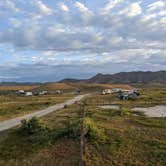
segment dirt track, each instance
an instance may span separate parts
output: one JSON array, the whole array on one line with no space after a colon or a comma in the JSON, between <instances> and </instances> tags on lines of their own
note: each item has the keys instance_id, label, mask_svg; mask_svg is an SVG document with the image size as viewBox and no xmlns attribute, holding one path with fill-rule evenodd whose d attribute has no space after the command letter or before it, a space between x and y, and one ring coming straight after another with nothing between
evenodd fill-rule
<instances>
[{"instance_id":1,"label":"dirt track","mask_svg":"<svg viewBox=\"0 0 166 166\"><path fill-rule=\"evenodd\" d=\"M80 101L82 99L89 94L83 94L85 95L81 95L74 97L74 98L59 104L57 104L53 106L47 108L36 112L34 112L30 114L24 115L25 116L15 118L1 122L0 123L0 131L3 131L11 128L16 126L20 124L21 120L26 119L30 119L35 116L36 117L41 117L45 115L54 111L56 111L60 109L64 108L65 105L71 105L75 103L76 101Z\"/></svg>"}]
</instances>

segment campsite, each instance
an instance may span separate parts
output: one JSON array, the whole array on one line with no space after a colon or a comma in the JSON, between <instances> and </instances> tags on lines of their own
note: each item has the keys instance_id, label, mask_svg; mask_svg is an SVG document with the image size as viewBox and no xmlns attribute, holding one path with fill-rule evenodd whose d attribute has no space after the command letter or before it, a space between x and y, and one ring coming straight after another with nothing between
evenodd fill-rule
<instances>
[{"instance_id":1,"label":"campsite","mask_svg":"<svg viewBox=\"0 0 166 166\"><path fill-rule=\"evenodd\" d=\"M62 108L37 119L34 119L33 123L40 126L40 128L36 127L33 134L20 133L23 124L19 124L8 130L1 131L0 142L0 165L4 165L5 162L9 165L14 165L18 163L21 165L78 165L85 162L87 166L95 165L152 165L156 163L163 166L166 162L165 157L166 148L165 136L166 130L165 116L155 117L149 117L138 109L133 108L143 107L150 108L155 106L166 105L166 91L165 86L157 85L149 88L139 85L134 87L129 85L103 84L88 84L84 83L64 84L65 83L51 85L48 84L37 87L37 90L42 88L47 89L48 94L40 96L21 96L16 93L3 95L0 96L1 101L0 110L0 124L6 120L12 119L18 117L28 114L33 113L56 104L61 103L83 94L89 94L80 101L76 102L72 105L67 105ZM104 95L101 92L109 87L111 89L120 88L129 90L134 89L139 89L140 94L137 98L125 100L121 100L118 98L116 93L112 93ZM64 92L61 94L51 94L58 89ZM81 91L80 95L72 92L79 88ZM83 147L81 145L81 136L83 133ZM81 147L84 152L81 156ZM49 95L49 91L53 92ZM30 123L27 119L26 123ZM25 128L23 131L26 132Z\"/></svg>"}]
</instances>

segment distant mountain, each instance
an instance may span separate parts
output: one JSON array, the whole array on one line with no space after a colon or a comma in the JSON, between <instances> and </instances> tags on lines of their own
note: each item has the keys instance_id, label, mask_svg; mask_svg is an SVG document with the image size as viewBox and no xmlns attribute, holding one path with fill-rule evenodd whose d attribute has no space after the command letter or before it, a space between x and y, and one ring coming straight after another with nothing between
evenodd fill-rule
<instances>
[{"instance_id":1,"label":"distant mountain","mask_svg":"<svg viewBox=\"0 0 166 166\"><path fill-rule=\"evenodd\" d=\"M24 86L29 85L40 85L43 83L33 82L0 82L0 86L23 86L26 85Z\"/></svg>"},{"instance_id":2,"label":"distant mountain","mask_svg":"<svg viewBox=\"0 0 166 166\"><path fill-rule=\"evenodd\" d=\"M102 74L100 73L93 77L89 79L77 79L69 78L59 81L59 83L97 83L106 84L110 83L119 84L124 84L143 83L157 83L166 84L166 71L159 71L153 72L149 71L143 72L145 71L136 71L134 72L122 72L114 74ZM0 82L0 86L8 86L33 85L43 85L43 83L35 82Z\"/></svg>"},{"instance_id":3,"label":"distant mountain","mask_svg":"<svg viewBox=\"0 0 166 166\"><path fill-rule=\"evenodd\" d=\"M65 79L59 82L71 83L78 82L96 83L103 83L101 84L110 83L118 83L123 84L140 83L166 83L166 71L159 71L155 72L147 71L146 72L140 71L137 71L133 72L122 72L114 74L102 74L100 73L95 76L91 78L86 80L72 79Z\"/></svg>"},{"instance_id":4,"label":"distant mountain","mask_svg":"<svg viewBox=\"0 0 166 166\"><path fill-rule=\"evenodd\" d=\"M64 79L60 81L58 82L60 83L72 83L85 82L88 80L84 79L78 79L66 78L68 79Z\"/></svg>"}]
</instances>

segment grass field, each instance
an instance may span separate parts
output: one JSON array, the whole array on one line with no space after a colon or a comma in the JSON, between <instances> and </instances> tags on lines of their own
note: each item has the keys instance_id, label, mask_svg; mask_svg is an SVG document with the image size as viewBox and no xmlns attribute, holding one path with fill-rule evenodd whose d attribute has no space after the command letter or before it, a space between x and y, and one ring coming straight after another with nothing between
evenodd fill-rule
<instances>
[{"instance_id":1,"label":"grass field","mask_svg":"<svg viewBox=\"0 0 166 166\"><path fill-rule=\"evenodd\" d=\"M0 93L1 91L5 92L6 90L6 94L2 95L0 95L0 121L8 119L26 114L35 111L48 107L48 106L62 102L74 96L75 95L71 93L76 89L79 88L83 93L96 91L100 93L102 89L106 88L121 87L127 88L131 88L130 86L126 85L113 85L93 84L85 84L81 83L75 84L55 83L49 83L38 86L40 85L36 85L28 86L30 85L24 86L0 86ZM15 93L10 94L12 93L9 91L13 91L20 90L18 89L37 91L48 90L49 93L56 91L57 89L62 91L63 93L64 91L63 95L56 95L36 96L31 96L27 97L23 96L19 96L15 95Z\"/></svg>"},{"instance_id":2,"label":"grass field","mask_svg":"<svg viewBox=\"0 0 166 166\"><path fill-rule=\"evenodd\" d=\"M42 166L48 165L67 166L72 166L79 165L81 161L80 150L80 139L81 129L80 124L84 123L85 151L85 161L87 166L98 166L102 165L107 166L166 166L166 118L150 118L146 117L141 113L135 115L135 112L131 111L132 107L142 106L143 107L157 105L166 105L166 86L153 86L149 88L138 86L142 89L141 94L136 100L122 101L118 100L115 95L102 95L95 93L85 99L82 104L76 103L59 111L49 114L41 119L48 130L27 136L22 135L20 136L17 131L19 129L14 129L3 132L0 136L0 166L5 164L11 166L15 165ZM97 107L101 105L109 105L111 104L121 105L118 110L110 109L103 109ZM83 110L85 114L85 116L83 120Z\"/></svg>"},{"instance_id":3,"label":"grass field","mask_svg":"<svg viewBox=\"0 0 166 166\"><path fill-rule=\"evenodd\" d=\"M56 165L70 165L75 165L75 166L79 165L80 159L80 143L79 138L75 138L63 136L58 138L50 139L47 136L50 134L42 135L38 135L27 137L21 136L17 134L16 129L1 133L0 140L0 166L5 164L10 165L30 165L28 166L35 165ZM69 122L75 123L81 118L80 105L76 104L69 107L65 108L58 112L54 112L42 118L43 122L46 126L54 131L58 130L63 131L63 130Z\"/></svg>"},{"instance_id":4,"label":"grass field","mask_svg":"<svg viewBox=\"0 0 166 166\"><path fill-rule=\"evenodd\" d=\"M35 88L39 87L39 85L18 85L20 86L16 85L18 86L0 86L0 91L9 91L22 90L31 90Z\"/></svg>"},{"instance_id":5,"label":"grass field","mask_svg":"<svg viewBox=\"0 0 166 166\"><path fill-rule=\"evenodd\" d=\"M126 166L133 165L147 166L152 165L164 166L166 163L165 154L166 156L166 118L149 118L142 116L134 116L130 110L126 108L122 108L121 110L109 110L111 109L106 110L96 109L95 104L91 105L88 101L86 108L86 117L91 119L98 129L103 131L104 136L106 137L104 141L100 141L100 139L95 139L92 141L86 141L86 161L88 166L107 165L117 166L126 165Z\"/></svg>"},{"instance_id":6,"label":"grass field","mask_svg":"<svg viewBox=\"0 0 166 166\"><path fill-rule=\"evenodd\" d=\"M54 104L60 103L69 99L73 97L75 95L68 93L66 94L58 95L54 95L36 96L30 96L24 97L26 96L7 95L1 95L0 98L0 121L23 115L31 112L46 108Z\"/></svg>"}]
</instances>

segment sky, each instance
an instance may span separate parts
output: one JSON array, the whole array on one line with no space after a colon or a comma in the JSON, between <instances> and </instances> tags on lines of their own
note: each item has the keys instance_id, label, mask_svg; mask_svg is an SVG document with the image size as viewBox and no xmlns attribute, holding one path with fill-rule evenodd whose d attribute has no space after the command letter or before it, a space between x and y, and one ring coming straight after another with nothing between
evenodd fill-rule
<instances>
[{"instance_id":1,"label":"sky","mask_svg":"<svg viewBox=\"0 0 166 166\"><path fill-rule=\"evenodd\" d=\"M0 82L12 81L27 82L44 82L57 81L66 78L88 78L98 73L105 73L110 74L125 71L149 71L166 70L166 0L77 0L79 1L71 0L0 0Z\"/></svg>"}]
</instances>

